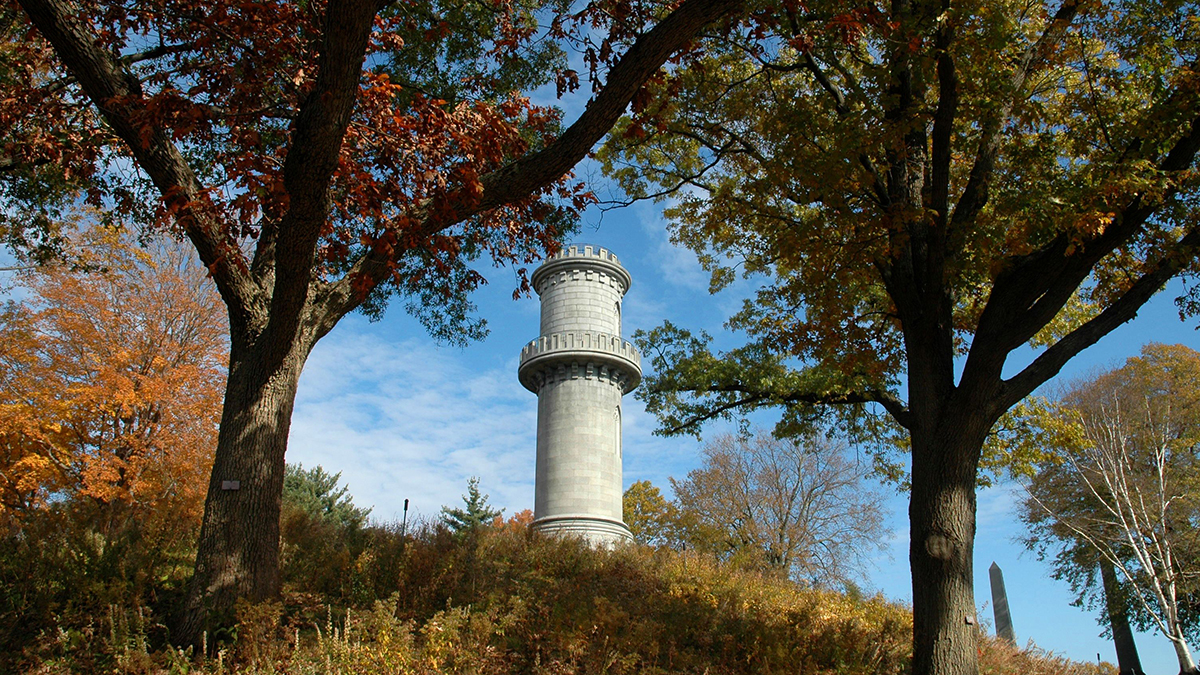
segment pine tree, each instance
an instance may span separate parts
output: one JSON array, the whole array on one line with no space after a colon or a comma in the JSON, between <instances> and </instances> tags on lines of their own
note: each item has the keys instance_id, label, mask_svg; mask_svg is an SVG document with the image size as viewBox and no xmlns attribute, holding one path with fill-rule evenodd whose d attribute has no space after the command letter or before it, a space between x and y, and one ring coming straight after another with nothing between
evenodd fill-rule
<instances>
[{"instance_id":1,"label":"pine tree","mask_svg":"<svg viewBox=\"0 0 1200 675\"><path fill-rule=\"evenodd\" d=\"M283 502L309 514L315 520L322 520L338 526L343 529L359 529L365 525L371 509L357 507L353 502L347 485L337 487L342 473L329 474L320 465L307 470L300 464L286 464L283 492Z\"/></svg>"},{"instance_id":2,"label":"pine tree","mask_svg":"<svg viewBox=\"0 0 1200 675\"><path fill-rule=\"evenodd\" d=\"M443 507L441 521L456 534L475 532L480 528L491 524L494 519L503 513L503 509L494 509L487 504L488 495L481 493L478 486L479 482L479 477L472 477L469 481L467 494L462 496L466 509Z\"/></svg>"}]
</instances>

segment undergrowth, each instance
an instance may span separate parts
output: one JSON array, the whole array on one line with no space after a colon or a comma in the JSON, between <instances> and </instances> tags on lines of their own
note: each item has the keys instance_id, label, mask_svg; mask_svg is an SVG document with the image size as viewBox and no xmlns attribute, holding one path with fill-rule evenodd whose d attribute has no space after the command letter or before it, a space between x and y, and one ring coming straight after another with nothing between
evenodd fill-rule
<instances>
[{"instance_id":1,"label":"undergrowth","mask_svg":"<svg viewBox=\"0 0 1200 675\"><path fill-rule=\"evenodd\" d=\"M377 532L343 554L327 558L328 566L295 565L280 600L238 607L236 624L194 651L171 648L165 639L167 622L144 605L111 606L97 615L44 630L26 646L17 673L69 673L419 673L534 674L613 673L784 673L901 675L908 672L911 656L911 611L887 600L803 588L782 578L732 568L702 556L633 548L596 552L577 542L532 536L519 521L460 536L430 526L402 539L398 533ZM1048 674L1097 675L1098 668L980 638L982 675Z\"/></svg>"}]
</instances>

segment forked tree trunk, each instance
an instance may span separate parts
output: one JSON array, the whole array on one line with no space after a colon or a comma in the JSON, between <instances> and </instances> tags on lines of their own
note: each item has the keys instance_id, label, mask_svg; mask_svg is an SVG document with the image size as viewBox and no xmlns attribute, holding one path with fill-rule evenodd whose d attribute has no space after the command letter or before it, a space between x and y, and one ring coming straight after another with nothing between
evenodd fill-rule
<instances>
[{"instance_id":1,"label":"forked tree trunk","mask_svg":"<svg viewBox=\"0 0 1200 675\"><path fill-rule=\"evenodd\" d=\"M172 642L198 646L204 632L232 624L234 604L239 597L254 602L277 596L280 589L279 565L279 524L287 442L298 380L310 349L296 339L287 355L275 367L265 366L259 349L240 346L236 337L231 350L229 374L219 434L197 550L197 559L186 602L176 623Z\"/></svg>"},{"instance_id":2,"label":"forked tree trunk","mask_svg":"<svg viewBox=\"0 0 1200 675\"><path fill-rule=\"evenodd\" d=\"M937 432L917 424L912 433L913 462L910 504L910 561L912 576L914 628L913 674L918 675L973 675L978 672L977 649L979 635L973 588L973 548L976 518L976 472L983 440L978 424L966 424L965 418L936 425Z\"/></svg>"}]
</instances>

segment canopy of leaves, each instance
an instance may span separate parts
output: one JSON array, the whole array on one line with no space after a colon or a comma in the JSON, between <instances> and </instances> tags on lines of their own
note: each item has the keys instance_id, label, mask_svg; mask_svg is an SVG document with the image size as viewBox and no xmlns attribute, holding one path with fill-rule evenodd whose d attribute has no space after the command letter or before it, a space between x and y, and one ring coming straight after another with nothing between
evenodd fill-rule
<instances>
[{"instance_id":1,"label":"canopy of leaves","mask_svg":"<svg viewBox=\"0 0 1200 675\"><path fill-rule=\"evenodd\" d=\"M8 206L2 225L5 239L23 254L44 259L66 243L54 229L66 210L86 203L145 227L179 229L178 218L197 208L215 223L217 244L242 247L253 239L271 238L292 205L284 169L288 153L311 151L292 144L302 110L315 91L321 42L328 37L325 3L256 2L196 3L167 0L136 5L84 2L77 11L90 22L103 48L117 55L133 80L133 91L112 103L133 105L132 121L146 148L130 148L114 134L42 37L21 14L8 10L0 17L6 40L0 66L6 96L0 104L1 184ZM562 0L469 3L432 1L390 3L374 20L357 96L325 200L331 210L315 256L319 280L339 279L366 250L380 246L410 253L394 257L383 283L362 309L377 317L389 293L399 290L415 298L408 308L444 338L480 328L469 316L464 294L483 280L465 264L486 251L497 260L531 260L570 225L573 190L561 186L465 221L455 230L435 236L417 230L418 211L454 210L479 198L480 176L545 143L558 132L559 111L534 105L518 94L553 80L565 67L563 50L538 21L564 13ZM191 172L196 191L184 204L157 177L128 171L162 135L176 146Z\"/></svg>"},{"instance_id":2,"label":"canopy of leaves","mask_svg":"<svg viewBox=\"0 0 1200 675\"><path fill-rule=\"evenodd\" d=\"M641 336L657 370L641 393L669 431L689 430L706 419L759 406L785 406L785 425L812 422L815 404L843 404L849 430L876 437L885 430L858 414L886 409L899 424L910 427L908 377L927 379L931 391L953 392L954 380L991 396L987 415L997 416L1055 373L1067 359L1124 320L1172 274L1195 275L1200 176L1193 167L1200 136L1200 26L1192 2L1115 0L1091 3L991 0L949 3L858 4L836 1L762 3L743 31L711 35L693 59L664 78L601 152L606 168L633 198L668 198L673 241L695 250L720 290L740 273L764 282L728 324L750 336L747 347L715 355L706 337L670 325ZM1048 346L1034 363L995 389L1008 353L1029 342ZM967 360L956 376L954 358Z\"/></svg>"},{"instance_id":3,"label":"canopy of leaves","mask_svg":"<svg viewBox=\"0 0 1200 675\"><path fill-rule=\"evenodd\" d=\"M204 270L176 245L164 244L143 250L118 232L100 229L72 237L71 244L95 271L84 273L59 265L26 270L13 278L13 299L0 307L0 641L0 671L18 672L24 646L47 634L86 630L114 603L141 602L158 609L180 593L190 574L217 431L228 350L221 303L204 280Z\"/></svg>"},{"instance_id":4,"label":"canopy of leaves","mask_svg":"<svg viewBox=\"0 0 1200 675\"><path fill-rule=\"evenodd\" d=\"M1200 638L1194 598L1200 593L1200 423L1200 354L1182 345L1150 344L1120 368L1075 383L1057 400L1037 399L1019 410L1024 435L1012 439L1009 470L1027 480L1028 494L1020 515L1030 528L1026 546L1051 559L1055 577L1069 582L1079 604L1098 605L1097 564L1101 557L1108 558L1123 572L1124 594L1143 630L1156 625L1139 596L1152 601L1154 584L1174 586L1166 600L1179 603L1177 609L1156 608L1161 615L1178 611L1183 630L1194 640ZM1130 534L1135 542L1153 542L1148 551L1138 552L1131 543Z\"/></svg>"},{"instance_id":5,"label":"canopy of leaves","mask_svg":"<svg viewBox=\"0 0 1200 675\"><path fill-rule=\"evenodd\" d=\"M665 499L660 490L647 479L633 482L623 494L623 520L636 542L651 546L672 546L677 542L679 513L675 504Z\"/></svg>"}]
</instances>

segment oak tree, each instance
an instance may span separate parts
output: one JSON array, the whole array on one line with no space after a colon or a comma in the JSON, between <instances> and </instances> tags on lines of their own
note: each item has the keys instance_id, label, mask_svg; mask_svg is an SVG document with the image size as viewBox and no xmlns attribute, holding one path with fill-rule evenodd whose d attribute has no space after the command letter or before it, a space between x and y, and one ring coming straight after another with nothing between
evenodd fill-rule
<instances>
[{"instance_id":1,"label":"oak tree","mask_svg":"<svg viewBox=\"0 0 1200 675\"><path fill-rule=\"evenodd\" d=\"M164 0L128 4L93 0L18 0L21 69L5 84L0 129L10 157L71 168L86 202L186 235L207 268L228 311L231 348L224 405L191 591L173 640L196 643L208 621L225 620L238 596L258 600L279 592L279 514L287 437L298 377L313 346L352 310L378 315L389 295L398 294L437 337L455 341L479 335L465 295L483 279L468 264L484 254L499 262L529 262L557 246L561 232L589 195L563 177L609 129L643 85L704 26L738 9L736 0L686 0L670 11L617 0L599 0L572 14L564 0L502 0L466 3L443 0L218 1ZM579 44L590 67L591 98L581 116L564 128L555 110L534 104L520 93L556 79L561 90L573 90L580 78L561 63L561 44Z\"/></svg>"},{"instance_id":2,"label":"oak tree","mask_svg":"<svg viewBox=\"0 0 1200 675\"><path fill-rule=\"evenodd\" d=\"M641 337L654 369L641 394L669 432L693 431L710 419L768 406L785 410L780 434L803 428L825 414L860 438L883 439L911 452L910 539L914 619L914 674L977 673L973 563L977 469L996 420L1089 346L1126 321L1171 278L1197 272L1200 123L1200 30L1194 3L1166 1L896 0L866 3L821 0L756 5L745 31L710 35L690 62L655 84L655 92L619 130L604 153L608 167L633 198L668 197L673 240L696 251L718 290L742 272L762 282L729 326L748 335L746 346L716 352L707 336L667 324ZM1194 288L1181 300L1188 312L1198 308ZM1039 348L1028 362L1019 351L1032 343Z\"/></svg>"}]
</instances>

